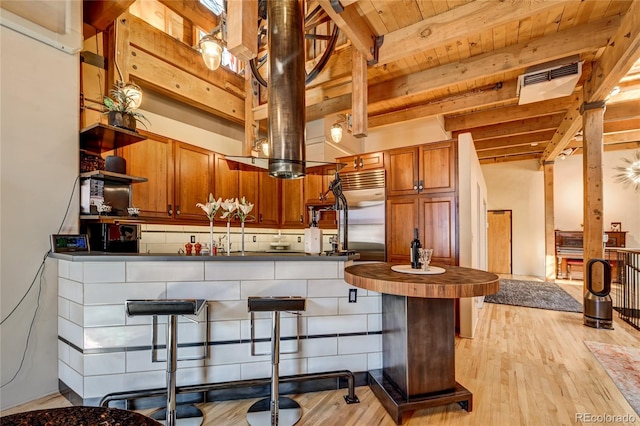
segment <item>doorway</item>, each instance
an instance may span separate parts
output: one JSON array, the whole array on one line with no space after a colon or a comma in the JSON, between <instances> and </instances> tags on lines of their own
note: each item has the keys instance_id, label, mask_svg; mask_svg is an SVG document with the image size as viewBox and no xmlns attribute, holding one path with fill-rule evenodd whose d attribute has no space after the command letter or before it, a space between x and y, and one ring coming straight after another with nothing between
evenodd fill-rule
<instances>
[{"instance_id":1,"label":"doorway","mask_svg":"<svg viewBox=\"0 0 640 426\"><path fill-rule=\"evenodd\" d=\"M487 235L488 251L488 271L495 273L512 274L512 210L488 210L488 231Z\"/></svg>"}]
</instances>

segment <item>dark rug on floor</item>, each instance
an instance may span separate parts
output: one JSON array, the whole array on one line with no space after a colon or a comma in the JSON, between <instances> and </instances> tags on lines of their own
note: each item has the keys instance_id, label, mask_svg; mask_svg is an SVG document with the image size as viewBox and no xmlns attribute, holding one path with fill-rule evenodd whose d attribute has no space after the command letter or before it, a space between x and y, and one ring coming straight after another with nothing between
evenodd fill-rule
<instances>
[{"instance_id":1,"label":"dark rug on floor","mask_svg":"<svg viewBox=\"0 0 640 426\"><path fill-rule=\"evenodd\" d=\"M575 299L556 284L551 282L543 282L527 281L507 279L500 279L500 290L495 294L486 296L484 300L489 303L503 304L569 312L582 312L582 304Z\"/></svg>"}]
</instances>

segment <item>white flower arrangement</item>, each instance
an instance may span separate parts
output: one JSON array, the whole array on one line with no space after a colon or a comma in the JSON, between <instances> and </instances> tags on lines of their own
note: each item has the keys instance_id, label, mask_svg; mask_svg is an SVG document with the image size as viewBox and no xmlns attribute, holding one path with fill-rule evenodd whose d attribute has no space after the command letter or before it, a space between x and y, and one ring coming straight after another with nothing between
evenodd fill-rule
<instances>
[{"instance_id":1,"label":"white flower arrangement","mask_svg":"<svg viewBox=\"0 0 640 426\"><path fill-rule=\"evenodd\" d=\"M236 211L235 216L239 219L242 224L249 218L254 218L254 216L249 214L252 210L254 206L254 204L246 201L245 197L243 196L240 202L236 197Z\"/></svg>"},{"instance_id":2,"label":"white flower arrangement","mask_svg":"<svg viewBox=\"0 0 640 426\"><path fill-rule=\"evenodd\" d=\"M196 207L200 207L206 214L211 223L214 219L216 214L220 208L222 204L222 199L218 197L218 200L215 200L213 194L210 193L208 202L204 204L200 203L196 203Z\"/></svg>"},{"instance_id":3,"label":"white flower arrangement","mask_svg":"<svg viewBox=\"0 0 640 426\"><path fill-rule=\"evenodd\" d=\"M234 212L237 208L238 207L237 202L237 198L235 199L227 199L223 202L222 202L220 206L224 212L223 213L221 217L224 219L226 218L229 223L234 216Z\"/></svg>"}]
</instances>

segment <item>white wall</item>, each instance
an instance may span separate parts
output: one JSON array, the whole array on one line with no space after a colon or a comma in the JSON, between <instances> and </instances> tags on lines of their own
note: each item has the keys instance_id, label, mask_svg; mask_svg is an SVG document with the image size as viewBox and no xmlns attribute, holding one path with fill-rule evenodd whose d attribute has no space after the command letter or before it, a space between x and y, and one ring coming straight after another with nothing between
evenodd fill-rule
<instances>
[{"instance_id":1,"label":"white wall","mask_svg":"<svg viewBox=\"0 0 640 426\"><path fill-rule=\"evenodd\" d=\"M487 246L486 233L487 217L486 213L487 197L487 187L470 132L458 136L458 181L459 203L459 265L476 269L487 270ZM478 308L482 306L482 297L460 298L460 337L473 338L478 320Z\"/></svg>"},{"instance_id":2,"label":"white wall","mask_svg":"<svg viewBox=\"0 0 640 426\"><path fill-rule=\"evenodd\" d=\"M0 390L0 406L4 409L57 391L57 262L46 260L46 267L42 280L36 279L33 288L29 290L44 256L50 248L49 236L59 230L78 170L79 90L79 57L61 51L1 26L0 31L0 49L2 53L0 64L0 122L0 296L1 315L4 320L23 295L28 292L25 302L0 327L1 382L3 386L12 378L19 367L38 300L38 290L42 291L24 363L15 380ZM74 198L62 232L77 232L78 199ZM71 17L81 26L80 13Z\"/></svg>"},{"instance_id":3,"label":"white wall","mask_svg":"<svg viewBox=\"0 0 640 426\"><path fill-rule=\"evenodd\" d=\"M513 274L544 277L544 177L535 160L501 163L482 166L488 188L489 210L505 209L513 211ZM620 165L623 158L630 158L634 150L606 151L603 158L604 230L609 230L611 222L622 222L622 231L627 231L627 248L640 248L640 194L632 189L614 181L614 175L618 173L613 167ZM583 188L582 155L573 155L563 160L555 160L554 173L554 189L555 229L574 231L582 231L583 217Z\"/></svg>"},{"instance_id":4,"label":"white wall","mask_svg":"<svg viewBox=\"0 0 640 426\"><path fill-rule=\"evenodd\" d=\"M622 231L627 231L627 248L640 248L640 192L634 192L632 187L623 185L614 181L614 176L618 173L614 167L622 165L622 159L631 157L634 150L604 152L603 163L604 230L609 230L611 222L622 222ZM573 155L563 160L555 161L555 173L554 200L556 213L555 228L562 230L582 230L583 218L583 155Z\"/></svg>"},{"instance_id":5,"label":"white wall","mask_svg":"<svg viewBox=\"0 0 640 426\"><path fill-rule=\"evenodd\" d=\"M363 145L364 152L372 152L406 146L415 145L451 139L451 133L444 130L444 121L442 116L433 116L375 128L369 130L368 135L364 140Z\"/></svg>"},{"instance_id":6,"label":"white wall","mask_svg":"<svg viewBox=\"0 0 640 426\"><path fill-rule=\"evenodd\" d=\"M513 273L519 275L530 275L544 277L545 272L544 255L544 179L543 172L538 169L538 164L536 160L521 161L484 165L482 167L488 191L488 210L512 210L512 231Z\"/></svg>"}]
</instances>

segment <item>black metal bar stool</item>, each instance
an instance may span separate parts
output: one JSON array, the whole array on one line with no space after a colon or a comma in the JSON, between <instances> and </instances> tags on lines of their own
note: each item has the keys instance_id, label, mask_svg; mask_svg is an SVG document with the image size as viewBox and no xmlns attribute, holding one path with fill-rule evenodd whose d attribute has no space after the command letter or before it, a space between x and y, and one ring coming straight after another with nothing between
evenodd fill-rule
<instances>
[{"instance_id":1,"label":"black metal bar stool","mask_svg":"<svg viewBox=\"0 0 640 426\"><path fill-rule=\"evenodd\" d=\"M205 299L161 299L157 300L127 300L125 306L127 315L131 316L152 315L168 315L166 347L167 351L167 401L166 408L158 410L151 414L152 418L161 422L164 421L165 426L186 425L202 425L204 415L200 409L190 404L176 406L176 381L177 359L177 316L182 315L198 315L206 303Z\"/></svg>"},{"instance_id":2,"label":"black metal bar stool","mask_svg":"<svg viewBox=\"0 0 640 426\"><path fill-rule=\"evenodd\" d=\"M249 408L247 415L247 421L252 426L271 425L288 426L296 424L302 416L302 409L297 402L289 398L279 396L279 363L280 341L280 311L304 311L306 299L301 297L248 297L248 312L271 312L272 318L271 349L272 366L271 385L271 396L258 401Z\"/></svg>"}]
</instances>

